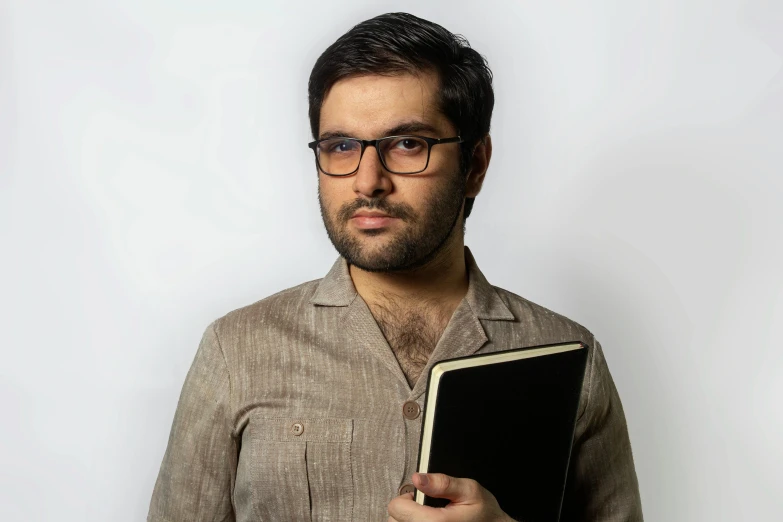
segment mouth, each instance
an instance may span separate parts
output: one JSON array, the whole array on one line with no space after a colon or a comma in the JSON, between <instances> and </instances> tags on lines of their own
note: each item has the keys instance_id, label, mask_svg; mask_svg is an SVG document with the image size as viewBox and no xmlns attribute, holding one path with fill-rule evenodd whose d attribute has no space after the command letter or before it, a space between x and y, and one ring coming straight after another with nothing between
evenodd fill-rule
<instances>
[{"instance_id":1,"label":"mouth","mask_svg":"<svg viewBox=\"0 0 783 522\"><path fill-rule=\"evenodd\" d=\"M364 210L357 211L351 218L349 221L359 228L367 230L372 229L377 229L386 227L392 224L397 218L393 217L381 212L375 212Z\"/></svg>"}]
</instances>

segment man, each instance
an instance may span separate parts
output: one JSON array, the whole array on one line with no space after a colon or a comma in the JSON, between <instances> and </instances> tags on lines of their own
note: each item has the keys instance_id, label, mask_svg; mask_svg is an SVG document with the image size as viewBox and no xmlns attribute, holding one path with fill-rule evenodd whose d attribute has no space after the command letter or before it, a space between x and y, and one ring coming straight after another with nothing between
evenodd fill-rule
<instances>
[{"instance_id":1,"label":"man","mask_svg":"<svg viewBox=\"0 0 783 522\"><path fill-rule=\"evenodd\" d=\"M508 521L492 495L473 480L436 474L415 475L427 372L435 362L447 358L542 344L580 340L590 346L561 520L642 521L637 481L622 406L598 342L584 327L507 291L490 286L464 243L464 221L481 189L493 150L488 131L494 102L490 72L483 58L462 39L437 25L404 13L382 15L357 25L328 48L315 63L309 82L310 116L322 214L326 230L340 256L325 278L302 284L225 315L207 328L183 388L149 512L149 522L285 520ZM448 508L419 506L411 499L413 486L432 496L451 499Z\"/></svg>"}]
</instances>

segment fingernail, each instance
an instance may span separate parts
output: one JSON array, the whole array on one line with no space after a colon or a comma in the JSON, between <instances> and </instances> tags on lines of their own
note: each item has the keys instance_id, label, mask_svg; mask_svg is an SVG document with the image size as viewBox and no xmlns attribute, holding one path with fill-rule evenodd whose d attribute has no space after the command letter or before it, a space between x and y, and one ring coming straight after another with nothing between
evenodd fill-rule
<instances>
[{"instance_id":1,"label":"fingernail","mask_svg":"<svg viewBox=\"0 0 783 522\"><path fill-rule=\"evenodd\" d=\"M422 486L427 486L429 482L429 480L427 474L419 473L418 472L419 481Z\"/></svg>"}]
</instances>

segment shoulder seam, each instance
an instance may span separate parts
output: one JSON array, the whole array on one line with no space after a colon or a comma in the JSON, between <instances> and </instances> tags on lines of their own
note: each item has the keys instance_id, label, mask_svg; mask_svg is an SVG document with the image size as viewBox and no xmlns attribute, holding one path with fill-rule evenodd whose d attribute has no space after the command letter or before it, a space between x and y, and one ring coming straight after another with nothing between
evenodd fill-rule
<instances>
[{"instance_id":1,"label":"shoulder seam","mask_svg":"<svg viewBox=\"0 0 783 522\"><path fill-rule=\"evenodd\" d=\"M221 355L228 378L229 386L229 394L228 405L231 410L233 410L233 399L234 395L233 390L233 382L229 365L216 327L217 319L210 324L210 327L216 340L219 351ZM229 427L233 434L233 428L229 422Z\"/></svg>"},{"instance_id":2,"label":"shoulder seam","mask_svg":"<svg viewBox=\"0 0 783 522\"><path fill-rule=\"evenodd\" d=\"M580 323L560 313L554 311L544 306L508 290L503 288L492 286L497 291L499 295L502 293L509 294L521 300L525 303L551 314L559 318L574 324L585 331L590 337L595 335L586 327Z\"/></svg>"},{"instance_id":3,"label":"shoulder seam","mask_svg":"<svg viewBox=\"0 0 783 522\"><path fill-rule=\"evenodd\" d=\"M315 279L301 283L295 286L284 289L252 302L229 311L219 317L216 321L219 321L234 313L254 306L258 304L284 294L295 291L305 286L321 281L321 279Z\"/></svg>"}]
</instances>

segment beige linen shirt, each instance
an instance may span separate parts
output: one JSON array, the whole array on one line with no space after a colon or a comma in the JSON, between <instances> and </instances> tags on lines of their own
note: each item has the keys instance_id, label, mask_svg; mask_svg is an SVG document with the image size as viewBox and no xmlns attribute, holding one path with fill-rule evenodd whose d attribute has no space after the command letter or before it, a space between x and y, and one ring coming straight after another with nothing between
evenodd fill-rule
<instances>
[{"instance_id":1,"label":"beige linen shirt","mask_svg":"<svg viewBox=\"0 0 783 522\"><path fill-rule=\"evenodd\" d=\"M510 292L491 286L477 267L469 249L465 249L470 283L466 296L457 307L418 382L411 388L364 300L357 294L344 259L339 258L325 278L291 288L223 316L207 327L183 387L149 510L148 522L351 521L386 521L388 502L398 494L398 487L409 482L417 463L422 415L410 420L402 414L405 401L423 402L429 368L436 362L448 358L551 343L581 341L589 346L588 364L582 390L562 517L562 521L642 521L641 503L624 412L599 343L586 328Z\"/></svg>"}]
</instances>

